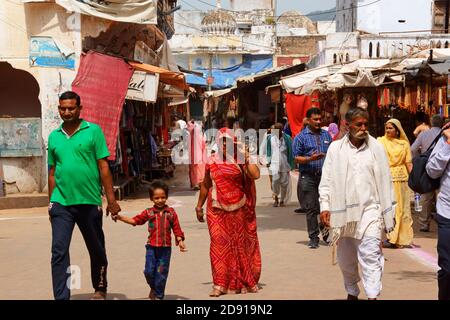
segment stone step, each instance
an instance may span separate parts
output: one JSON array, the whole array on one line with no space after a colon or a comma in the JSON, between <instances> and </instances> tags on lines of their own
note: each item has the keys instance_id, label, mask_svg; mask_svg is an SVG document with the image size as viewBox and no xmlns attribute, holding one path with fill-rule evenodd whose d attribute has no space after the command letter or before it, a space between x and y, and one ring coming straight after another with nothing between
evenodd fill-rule
<instances>
[{"instance_id":1,"label":"stone step","mask_svg":"<svg viewBox=\"0 0 450 320\"><path fill-rule=\"evenodd\" d=\"M8 195L4 197L0 197L0 210L9 209L29 208L38 207L43 207L48 206L48 193L38 193L28 194L18 193L14 194Z\"/></svg>"}]
</instances>

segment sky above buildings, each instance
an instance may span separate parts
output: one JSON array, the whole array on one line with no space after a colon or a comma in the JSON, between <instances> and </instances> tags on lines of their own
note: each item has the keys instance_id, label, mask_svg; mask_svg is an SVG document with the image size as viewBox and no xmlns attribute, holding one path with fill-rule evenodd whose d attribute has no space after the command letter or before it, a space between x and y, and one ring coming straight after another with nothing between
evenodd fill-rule
<instances>
[{"instance_id":1,"label":"sky above buildings","mask_svg":"<svg viewBox=\"0 0 450 320\"><path fill-rule=\"evenodd\" d=\"M277 15L289 10L295 10L299 11L304 14L307 14L313 11L322 10L327 10L335 7L336 3L336 0L277 0ZM177 3L182 6L182 9L187 10L191 10L195 8L203 10L208 10L213 9L212 5L216 6L216 0L181 0ZM229 0L222 0L222 8L229 9ZM207 3L211 5L205 4Z\"/></svg>"}]
</instances>

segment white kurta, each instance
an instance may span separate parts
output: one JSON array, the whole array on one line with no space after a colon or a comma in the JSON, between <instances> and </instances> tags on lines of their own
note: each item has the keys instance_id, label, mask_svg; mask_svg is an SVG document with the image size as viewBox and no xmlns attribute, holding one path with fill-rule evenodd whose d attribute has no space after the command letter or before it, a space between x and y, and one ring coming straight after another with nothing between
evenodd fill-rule
<instances>
[{"instance_id":1,"label":"white kurta","mask_svg":"<svg viewBox=\"0 0 450 320\"><path fill-rule=\"evenodd\" d=\"M279 139L275 136L272 136L270 140L272 153L271 157L271 161L269 169L272 176L272 190L274 196L278 197L279 201L285 204L289 202L291 196L290 181L290 173L291 169L290 165L288 161L288 151L285 139L283 138Z\"/></svg>"},{"instance_id":2,"label":"white kurta","mask_svg":"<svg viewBox=\"0 0 450 320\"><path fill-rule=\"evenodd\" d=\"M371 151L365 143L358 149L350 143L347 143L342 151L348 153L348 171L346 185L347 199L350 192L357 195L359 200L361 215L361 219L352 233L346 232L341 238L338 243L337 252L337 259L344 278L344 282L347 293L354 296L358 296L360 291L357 283L361 280L358 269L358 263L361 265L363 285L368 298L376 298L381 291L382 286L381 279L384 266L384 259L380 247L382 224L382 218L378 194L375 182L374 171L374 166L377 165Z\"/></svg>"},{"instance_id":3,"label":"white kurta","mask_svg":"<svg viewBox=\"0 0 450 320\"><path fill-rule=\"evenodd\" d=\"M347 195L350 193L356 194L360 205L361 219L358 223L354 233L345 233L343 237L351 237L360 240L365 236L374 237L381 239L382 221L381 208L379 204L379 198L375 182L374 172L375 160L371 152L366 143L359 148L357 148L350 143L346 143L342 152L348 153L348 171L346 185L347 198L351 198Z\"/></svg>"}]
</instances>

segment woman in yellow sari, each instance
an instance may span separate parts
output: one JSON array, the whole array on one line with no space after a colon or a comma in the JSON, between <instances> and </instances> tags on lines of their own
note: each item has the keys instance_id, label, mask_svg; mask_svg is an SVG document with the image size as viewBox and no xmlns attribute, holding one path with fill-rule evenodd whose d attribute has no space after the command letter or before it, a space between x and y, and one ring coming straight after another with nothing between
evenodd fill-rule
<instances>
[{"instance_id":1,"label":"woman in yellow sari","mask_svg":"<svg viewBox=\"0 0 450 320\"><path fill-rule=\"evenodd\" d=\"M413 239L413 222L411 214L410 201L410 191L407 183L409 174L412 169L412 159L409 141L400 123L397 119L389 119L385 125L385 135L377 139L383 144L387 154L390 166L392 179L397 203L395 218L396 222L395 229L387 235L388 240L383 243L383 247L396 248L411 247Z\"/></svg>"}]
</instances>

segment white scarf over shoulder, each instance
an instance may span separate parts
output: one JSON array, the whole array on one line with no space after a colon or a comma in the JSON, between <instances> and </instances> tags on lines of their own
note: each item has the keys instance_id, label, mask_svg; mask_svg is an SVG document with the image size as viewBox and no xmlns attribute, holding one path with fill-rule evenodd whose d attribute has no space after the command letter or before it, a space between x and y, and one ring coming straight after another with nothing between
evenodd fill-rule
<instances>
[{"instance_id":1,"label":"white scarf over shoulder","mask_svg":"<svg viewBox=\"0 0 450 320\"><path fill-rule=\"evenodd\" d=\"M347 134L345 137L332 143L329 147L322 171L322 177L319 187L320 203L321 211L330 211L330 223L332 234L332 242L335 243L344 232L348 232L352 233L356 228L357 224L361 219L362 213L357 193L347 192L346 185L348 170L348 156L343 147L350 142ZM374 172L375 184L378 192L379 204L381 208L385 229L387 233L392 231L395 225L395 209L396 203L387 156L383 146L374 138L370 136L366 139L367 146L372 153L375 160ZM372 179L372 177L367 177L367 179Z\"/></svg>"}]
</instances>

